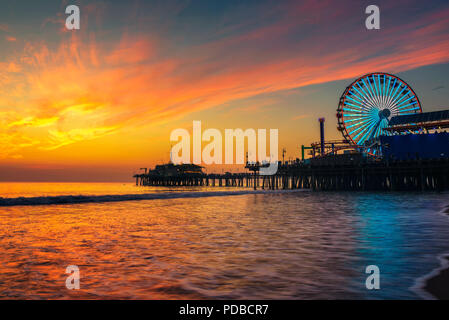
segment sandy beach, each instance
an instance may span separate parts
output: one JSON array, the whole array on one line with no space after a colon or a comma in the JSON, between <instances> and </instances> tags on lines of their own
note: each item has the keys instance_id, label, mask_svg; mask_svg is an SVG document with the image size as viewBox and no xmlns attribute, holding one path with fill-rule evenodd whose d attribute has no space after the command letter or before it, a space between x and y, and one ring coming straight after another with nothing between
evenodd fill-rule
<instances>
[{"instance_id":1,"label":"sandy beach","mask_svg":"<svg viewBox=\"0 0 449 320\"><path fill-rule=\"evenodd\" d=\"M449 256L445 256L442 261L441 269L437 273L437 274L429 278L426 282L423 289L430 293L436 298L440 300L449 300ZM449 205L443 212L449 215Z\"/></svg>"},{"instance_id":2,"label":"sandy beach","mask_svg":"<svg viewBox=\"0 0 449 320\"><path fill-rule=\"evenodd\" d=\"M441 270L434 276L428 279L425 284L424 289L431 294L436 298L440 300L449 300L449 266L448 268L449 260L449 255L444 258L446 259L445 263L446 267Z\"/></svg>"}]
</instances>

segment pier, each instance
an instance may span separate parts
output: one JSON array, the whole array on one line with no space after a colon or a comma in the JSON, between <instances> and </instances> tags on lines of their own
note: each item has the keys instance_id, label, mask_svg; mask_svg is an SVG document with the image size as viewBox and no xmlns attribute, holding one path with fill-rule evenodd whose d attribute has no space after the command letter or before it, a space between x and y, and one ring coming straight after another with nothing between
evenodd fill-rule
<instances>
[{"instance_id":1,"label":"pier","mask_svg":"<svg viewBox=\"0 0 449 320\"><path fill-rule=\"evenodd\" d=\"M402 79L390 74L379 72L365 75L357 79L346 88L338 103L337 114L337 128L343 136L343 140L325 140L325 119L319 117L320 141L313 143L309 147L302 145L301 150L302 157L293 161L284 161L285 148L282 152L283 161L278 161L278 169L275 175L262 175L259 170L268 164L248 163L248 154L244 173L204 174L201 166L189 164L175 165L171 163L157 166L154 170L135 175L136 185L149 186L205 186L242 187L268 189L308 189L320 191L440 191L449 190L449 133L443 130L449 128L449 110L422 112L421 103L413 90ZM379 96L388 95L390 104L381 103ZM305 159L305 150L309 150L310 159Z\"/></svg>"},{"instance_id":2,"label":"pier","mask_svg":"<svg viewBox=\"0 0 449 320\"><path fill-rule=\"evenodd\" d=\"M322 158L311 163L306 163L301 161L280 163L276 175L259 175L259 165L249 164L245 167L251 172L243 173L207 174L200 172L185 172L169 176L151 172L134 175L136 185L145 186L163 186L167 187L184 186L231 187L241 187L272 190L283 189L311 189L317 191L440 191L449 190L449 158L434 159L392 160L372 161L356 155L341 155L338 160Z\"/></svg>"}]
</instances>

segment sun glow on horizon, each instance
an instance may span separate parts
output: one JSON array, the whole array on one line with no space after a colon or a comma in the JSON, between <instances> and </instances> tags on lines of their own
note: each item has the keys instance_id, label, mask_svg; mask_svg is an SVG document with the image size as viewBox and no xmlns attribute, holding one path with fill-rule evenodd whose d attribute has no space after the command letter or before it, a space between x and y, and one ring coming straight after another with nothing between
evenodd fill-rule
<instances>
[{"instance_id":1,"label":"sun glow on horizon","mask_svg":"<svg viewBox=\"0 0 449 320\"><path fill-rule=\"evenodd\" d=\"M378 70L400 72L434 64L449 62L449 10L446 6L425 12L415 21L392 25L375 35L353 28L361 20L354 9L348 10L323 7L310 0L299 3L284 2L272 12L273 18L265 20L244 19L224 12L220 32L216 30L205 31L200 28L193 34L189 19L182 15L185 5L162 7L144 16L138 15L139 9L149 10L147 6L138 2L127 9L128 16L113 24L108 20L124 7L86 0L82 4L82 30L69 32L63 28L63 13L51 17L45 9L41 13L40 25L41 35L36 37L34 31L0 20L0 87L0 165L16 165L31 168L31 164L58 164L83 168L88 166L97 167L106 161L113 167L136 168L143 162L151 164L168 160L169 134L172 129L190 123L193 117L225 128L272 127L273 116L264 117L264 112L279 116L275 123L280 128L280 146L289 145L292 154L297 154L298 136L288 135L297 121L305 123L320 114L298 101L292 115L293 103L284 97L289 90L354 78L369 71ZM267 8L262 4L247 9L257 17L263 17ZM314 140L317 133L305 131L302 135L306 143ZM156 13L160 14L167 23L160 25ZM232 106L232 114L223 112L224 106ZM253 107L247 99L259 98ZM320 106L319 100L316 105L333 111L334 106ZM179 25L186 25L186 31L179 31ZM319 21L311 21L314 11ZM198 23L203 26L209 23L200 19ZM339 20L339 30L333 29ZM241 124L247 118L248 125ZM396 10L393 4L389 10Z\"/></svg>"}]
</instances>

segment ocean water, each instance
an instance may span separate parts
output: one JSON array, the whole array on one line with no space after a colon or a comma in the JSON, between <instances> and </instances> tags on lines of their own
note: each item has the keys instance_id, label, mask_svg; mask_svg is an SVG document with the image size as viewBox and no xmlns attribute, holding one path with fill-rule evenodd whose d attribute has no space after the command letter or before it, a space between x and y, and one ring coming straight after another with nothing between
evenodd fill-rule
<instances>
[{"instance_id":1,"label":"ocean water","mask_svg":"<svg viewBox=\"0 0 449 320\"><path fill-rule=\"evenodd\" d=\"M449 217L441 212L449 203L449 193L386 193L316 192L306 191L253 193L251 189L205 188L178 189L137 187L132 184L60 183L0 183L0 197L9 198L9 207L0 201L0 298L33 299L348 299L415 299L424 296L414 288L416 281L439 266L438 256L449 251ZM68 290L65 285L67 275L65 271L68 265L78 265L81 277L79 290ZM380 290L367 290L365 267L376 264L380 270ZM130 195L144 195L138 200L123 199ZM34 198L25 204L20 197ZM103 202L104 196L109 196L109 202Z\"/></svg>"}]
</instances>

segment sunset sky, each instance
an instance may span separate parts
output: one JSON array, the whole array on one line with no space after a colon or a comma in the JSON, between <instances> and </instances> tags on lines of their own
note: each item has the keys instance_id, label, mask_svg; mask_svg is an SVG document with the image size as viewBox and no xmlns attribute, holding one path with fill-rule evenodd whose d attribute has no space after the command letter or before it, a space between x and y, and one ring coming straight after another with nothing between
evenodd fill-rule
<instances>
[{"instance_id":1,"label":"sunset sky","mask_svg":"<svg viewBox=\"0 0 449 320\"><path fill-rule=\"evenodd\" d=\"M449 109L449 1L375 1L381 11L381 30L365 29L365 8L374 1L230 1L26 1L2 0L0 12L0 181L130 181L140 167L148 167L169 160L170 132L177 128L191 129L193 120L201 120L204 128L255 128L279 128L279 148L287 148L287 158L300 157L299 146L318 140L318 117L326 117L326 138L338 139L335 113L340 95L349 83L358 76L372 72L386 72L396 74L410 84L419 97L425 111ZM81 9L81 30L65 30L65 6L76 3Z\"/></svg>"}]
</instances>

